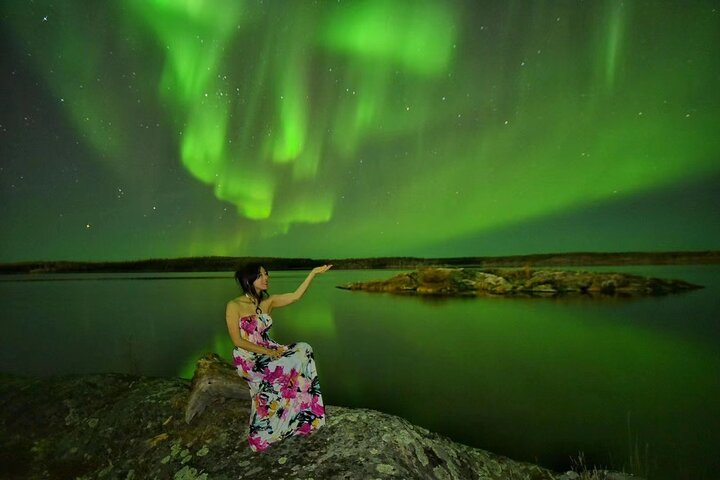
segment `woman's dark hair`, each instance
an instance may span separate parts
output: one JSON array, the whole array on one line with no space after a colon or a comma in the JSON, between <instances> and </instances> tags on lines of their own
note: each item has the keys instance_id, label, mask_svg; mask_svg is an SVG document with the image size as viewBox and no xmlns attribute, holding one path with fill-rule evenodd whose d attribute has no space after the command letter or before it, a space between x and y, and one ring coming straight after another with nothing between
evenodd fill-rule
<instances>
[{"instance_id":1,"label":"woman's dark hair","mask_svg":"<svg viewBox=\"0 0 720 480\"><path fill-rule=\"evenodd\" d=\"M259 263L253 262L242 265L235 273L235 279L244 293L250 296L256 306L256 313L261 314L260 304L263 299L269 297L269 294L264 290L258 293L255 289L253 284L260 274L260 270L263 265Z\"/></svg>"}]
</instances>

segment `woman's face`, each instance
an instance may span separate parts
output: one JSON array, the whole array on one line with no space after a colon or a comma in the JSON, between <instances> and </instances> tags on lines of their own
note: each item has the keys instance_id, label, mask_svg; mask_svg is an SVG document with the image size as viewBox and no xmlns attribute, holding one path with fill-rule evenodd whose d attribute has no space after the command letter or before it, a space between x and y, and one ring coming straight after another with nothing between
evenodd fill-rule
<instances>
[{"instance_id":1,"label":"woman's face","mask_svg":"<svg viewBox=\"0 0 720 480\"><path fill-rule=\"evenodd\" d=\"M253 283L253 285L257 292L266 291L268 287L269 274L264 267L260 267L259 273L256 279Z\"/></svg>"}]
</instances>

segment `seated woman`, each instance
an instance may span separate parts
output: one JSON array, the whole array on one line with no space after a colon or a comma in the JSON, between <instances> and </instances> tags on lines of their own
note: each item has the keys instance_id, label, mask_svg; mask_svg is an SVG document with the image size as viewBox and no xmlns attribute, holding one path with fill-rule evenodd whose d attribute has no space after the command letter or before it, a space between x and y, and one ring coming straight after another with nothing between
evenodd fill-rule
<instances>
[{"instance_id":1,"label":"seated woman","mask_svg":"<svg viewBox=\"0 0 720 480\"><path fill-rule=\"evenodd\" d=\"M316 275L326 272L332 265L315 267L295 292L278 295L267 295L269 274L261 264L248 264L236 272L235 277L244 294L228 302L226 310L226 321L229 333L235 347L233 351L234 362L240 375L248 382L251 396L250 424L248 438L252 451L262 451L271 444L293 435L309 435L325 424L325 410L321 395L312 348L304 342L281 345L270 339L267 333L272 326L271 310L291 304L300 299Z\"/></svg>"}]
</instances>

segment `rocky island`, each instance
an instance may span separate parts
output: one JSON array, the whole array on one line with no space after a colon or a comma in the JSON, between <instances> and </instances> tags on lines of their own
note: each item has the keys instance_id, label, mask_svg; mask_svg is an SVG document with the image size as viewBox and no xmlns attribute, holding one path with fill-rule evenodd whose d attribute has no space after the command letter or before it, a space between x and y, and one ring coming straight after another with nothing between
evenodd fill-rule
<instances>
[{"instance_id":1,"label":"rocky island","mask_svg":"<svg viewBox=\"0 0 720 480\"><path fill-rule=\"evenodd\" d=\"M352 283L337 287L342 289L401 294L433 296L461 296L465 297L482 296L538 296L581 295L598 297L607 296L633 296L660 295L697 289L703 287L679 280L667 280L620 273L548 270L536 270L528 268L484 269L456 268L424 268L408 273L402 273L387 280Z\"/></svg>"},{"instance_id":2,"label":"rocky island","mask_svg":"<svg viewBox=\"0 0 720 480\"><path fill-rule=\"evenodd\" d=\"M253 453L246 442L250 398L233 368L214 355L202 357L193 380L154 378L120 374L100 374L37 379L0 375L0 470L7 479L168 479L183 480L240 479L476 479L557 479L620 480L632 477L620 473L604 471L556 473L536 465L516 461L479 449L463 445L394 416L371 410L327 406L327 425L309 438L291 437L261 453Z\"/></svg>"}]
</instances>

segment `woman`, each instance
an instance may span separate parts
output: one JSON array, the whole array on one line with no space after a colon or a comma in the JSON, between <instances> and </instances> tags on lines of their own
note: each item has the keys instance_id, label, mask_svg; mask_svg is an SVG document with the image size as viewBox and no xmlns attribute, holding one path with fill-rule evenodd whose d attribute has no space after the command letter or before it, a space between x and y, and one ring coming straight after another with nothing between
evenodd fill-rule
<instances>
[{"instance_id":1,"label":"woman","mask_svg":"<svg viewBox=\"0 0 720 480\"><path fill-rule=\"evenodd\" d=\"M234 344L233 357L239 373L249 384L251 399L250 425L248 438L252 451L265 450L270 444L293 435L309 435L325 424L325 410L321 395L312 349L307 343L300 342L284 346L269 339L268 332L272 324L271 311L295 302L301 298L316 275L326 272L333 265L326 265L314 268L294 293L275 295L267 294L269 274L261 264L249 264L236 272L235 277L244 294L228 302L226 310L226 320L229 333Z\"/></svg>"}]
</instances>

